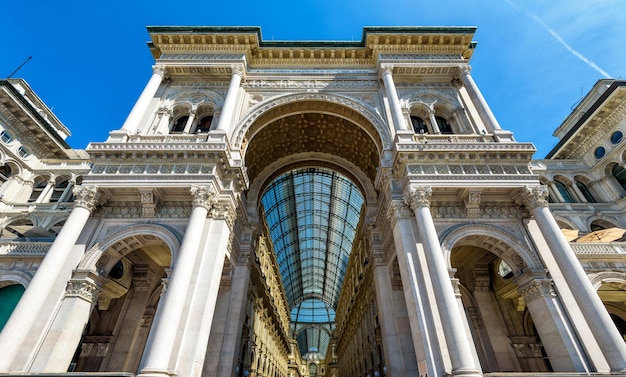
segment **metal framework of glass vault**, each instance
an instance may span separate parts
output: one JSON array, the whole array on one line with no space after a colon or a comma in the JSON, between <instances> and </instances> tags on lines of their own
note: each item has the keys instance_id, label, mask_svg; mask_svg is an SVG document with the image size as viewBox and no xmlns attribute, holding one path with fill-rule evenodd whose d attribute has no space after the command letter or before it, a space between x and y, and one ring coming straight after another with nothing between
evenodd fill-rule
<instances>
[{"instance_id":1,"label":"metal framework of glass vault","mask_svg":"<svg viewBox=\"0 0 626 377\"><path fill-rule=\"evenodd\" d=\"M261 200L291 314L291 330L295 333L301 353L318 353L321 358L325 356L334 326L335 313L364 199L358 187L343 175L331 170L316 168L305 168L291 171L276 178L265 191Z\"/></svg>"}]
</instances>

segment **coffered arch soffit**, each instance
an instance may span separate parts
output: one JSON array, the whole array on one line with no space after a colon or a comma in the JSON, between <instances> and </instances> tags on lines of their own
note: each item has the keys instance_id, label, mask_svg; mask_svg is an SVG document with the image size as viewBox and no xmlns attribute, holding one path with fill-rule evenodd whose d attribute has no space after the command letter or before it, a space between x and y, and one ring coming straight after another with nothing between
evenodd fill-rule
<instances>
[{"instance_id":1,"label":"coffered arch soffit","mask_svg":"<svg viewBox=\"0 0 626 377\"><path fill-rule=\"evenodd\" d=\"M543 269L541 262L535 252L513 234L503 229L491 225L481 224L464 224L453 227L447 231L441 239L442 250L449 266L452 251L454 247L464 245L476 246L486 250L492 253L503 260L512 267L516 274L527 267L532 271Z\"/></svg>"},{"instance_id":2,"label":"coffered arch soffit","mask_svg":"<svg viewBox=\"0 0 626 377\"><path fill-rule=\"evenodd\" d=\"M266 102L261 102L257 104L237 123L232 134L232 140L233 148L246 149L247 145L255 134L266 125L277 119L293 114L299 114L309 112L316 112L330 114L347 120L363 128L375 143L379 152L392 149L392 140L389 127L383 118L376 110L361 102L349 97L323 93L301 93L297 94L291 94L275 97Z\"/></svg>"},{"instance_id":3,"label":"coffered arch soffit","mask_svg":"<svg viewBox=\"0 0 626 377\"><path fill-rule=\"evenodd\" d=\"M101 270L108 271L120 258L133 251L140 248L147 249L152 248L160 253L163 264L173 265L173 263L176 258L180 243L179 237L169 229L162 226L151 224L144 224L125 227L103 239L95 244L87 251L79 264L79 269L100 271Z\"/></svg>"},{"instance_id":4,"label":"coffered arch soffit","mask_svg":"<svg viewBox=\"0 0 626 377\"><path fill-rule=\"evenodd\" d=\"M330 102L312 100L293 102L272 109L257 118L247 129L242 148L249 178L252 183L269 165L294 155L305 154L309 156L335 156L341 161L346 161L351 164L336 163L346 169L355 167L363 173L370 182L374 181L384 146L378 132L372 123L359 113L348 107Z\"/></svg>"}]
</instances>

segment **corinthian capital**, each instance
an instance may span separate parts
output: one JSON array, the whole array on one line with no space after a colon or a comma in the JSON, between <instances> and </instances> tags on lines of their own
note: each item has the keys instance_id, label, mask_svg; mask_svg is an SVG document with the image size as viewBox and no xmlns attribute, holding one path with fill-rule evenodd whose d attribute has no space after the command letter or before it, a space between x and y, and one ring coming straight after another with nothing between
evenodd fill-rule
<instances>
[{"instance_id":1,"label":"corinthian capital","mask_svg":"<svg viewBox=\"0 0 626 377\"><path fill-rule=\"evenodd\" d=\"M531 210L538 207L548 207L548 190L547 186L541 185L539 186L524 186L521 191L517 198L518 203L523 205Z\"/></svg>"},{"instance_id":2,"label":"corinthian capital","mask_svg":"<svg viewBox=\"0 0 626 377\"><path fill-rule=\"evenodd\" d=\"M210 210L217 204L217 195L212 187L202 186L195 186L195 185L190 188L191 195L193 196L193 206L200 206Z\"/></svg>"},{"instance_id":3,"label":"corinthian capital","mask_svg":"<svg viewBox=\"0 0 626 377\"><path fill-rule=\"evenodd\" d=\"M245 75L245 69L243 64L233 64L235 65L231 65L232 74L234 75L238 75L243 78Z\"/></svg>"},{"instance_id":4,"label":"corinthian capital","mask_svg":"<svg viewBox=\"0 0 626 377\"><path fill-rule=\"evenodd\" d=\"M153 73L156 74L160 75L163 78L167 78L167 68L163 65L162 65L158 64L160 65L155 65L151 68L153 68Z\"/></svg>"},{"instance_id":5,"label":"corinthian capital","mask_svg":"<svg viewBox=\"0 0 626 377\"><path fill-rule=\"evenodd\" d=\"M414 210L420 207L429 207L432 194L432 190L431 186L420 186L416 187L410 187L408 191L405 193L404 200L407 205Z\"/></svg>"},{"instance_id":6,"label":"corinthian capital","mask_svg":"<svg viewBox=\"0 0 626 377\"><path fill-rule=\"evenodd\" d=\"M91 303L96 303L101 289L94 283L90 281L86 280L78 280L72 279L68 281L66 288L66 297L79 297Z\"/></svg>"},{"instance_id":7,"label":"corinthian capital","mask_svg":"<svg viewBox=\"0 0 626 377\"><path fill-rule=\"evenodd\" d=\"M393 70L393 65L389 64L381 64L380 67L379 71L380 77L381 77L387 74L392 74Z\"/></svg>"},{"instance_id":8,"label":"corinthian capital","mask_svg":"<svg viewBox=\"0 0 626 377\"><path fill-rule=\"evenodd\" d=\"M404 202L397 200L393 200L390 204L388 209L386 213L387 218L393 226L399 219L405 219L409 218L413 216L413 214L408 206Z\"/></svg>"},{"instance_id":9,"label":"corinthian capital","mask_svg":"<svg viewBox=\"0 0 626 377\"><path fill-rule=\"evenodd\" d=\"M96 186L86 186L80 185L74 187L73 191L75 207L81 207L86 209L91 212L97 203L100 196L98 190Z\"/></svg>"}]
</instances>

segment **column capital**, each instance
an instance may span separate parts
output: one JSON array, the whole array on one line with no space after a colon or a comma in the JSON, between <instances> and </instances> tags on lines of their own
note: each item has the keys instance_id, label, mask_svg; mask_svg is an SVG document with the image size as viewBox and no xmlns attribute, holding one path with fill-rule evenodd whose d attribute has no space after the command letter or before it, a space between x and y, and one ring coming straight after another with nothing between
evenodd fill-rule
<instances>
[{"instance_id":1,"label":"column capital","mask_svg":"<svg viewBox=\"0 0 626 377\"><path fill-rule=\"evenodd\" d=\"M78 297L83 299L91 303L96 303L101 290L101 289L98 285L91 281L83 279L70 279L67 284L66 289L66 297Z\"/></svg>"},{"instance_id":2,"label":"column capital","mask_svg":"<svg viewBox=\"0 0 626 377\"><path fill-rule=\"evenodd\" d=\"M100 199L100 195L96 186L90 185L86 186L82 185L79 185L74 187L73 191L75 207L81 207L86 209L91 212Z\"/></svg>"},{"instance_id":3,"label":"column capital","mask_svg":"<svg viewBox=\"0 0 626 377\"><path fill-rule=\"evenodd\" d=\"M529 186L527 185L522 188L520 193L517 195L516 200L519 204L522 204L531 210L538 207L548 207L548 187L544 185L534 186Z\"/></svg>"},{"instance_id":4,"label":"column capital","mask_svg":"<svg viewBox=\"0 0 626 377\"><path fill-rule=\"evenodd\" d=\"M202 186L192 185L190 189L191 194L193 197L193 206L197 208L197 206L206 208L207 210L211 210L217 203L217 194L212 186Z\"/></svg>"},{"instance_id":5,"label":"column capital","mask_svg":"<svg viewBox=\"0 0 626 377\"><path fill-rule=\"evenodd\" d=\"M393 71L393 65L391 64L385 63L387 64L381 64L379 68L379 74L381 77L387 75L391 75Z\"/></svg>"},{"instance_id":6,"label":"column capital","mask_svg":"<svg viewBox=\"0 0 626 377\"><path fill-rule=\"evenodd\" d=\"M164 79L168 77L168 74L167 69L165 65L157 64L158 65L153 65L152 70L153 68L153 74L155 74L159 75Z\"/></svg>"},{"instance_id":7,"label":"column capital","mask_svg":"<svg viewBox=\"0 0 626 377\"><path fill-rule=\"evenodd\" d=\"M414 210L420 207L430 207L432 194L432 190L431 186L424 186L410 187L407 191L404 196L404 201L410 208Z\"/></svg>"},{"instance_id":8,"label":"column capital","mask_svg":"<svg viewBox=\"0 0 626 377\"><path fill-rule=\"evenodd\" d=\"M237 75L244 79L245 75L245 68L243 64L234 64L232 65L231 66L231 70L233 75Z\"/></svg>"},{"instance_id":9,"label":"column capital","mask_svg":"<svg viewBox=\"0 0 626 377\"><path fill-rule=\"evenodd\" d=\"M471 70L471 66L468 64L461 64L463 65L459 65L457 73L458 73L458 78L463 78L461 77L466 76L470 75Z\"/></svg>"},{"instance_id":10,"label":"column capital","mask_svg":"<svg viewBox=\"0 0 626 377\"><path fill-rule=\"evenodd\" d=\"M232 205L228 202L225 201L217 202L217 199L210 210L210 217L217 219L224 219L231 228L234 224L236 217L236 211Z\"/></svg>"},{"instance_id":11,"label":"column capital","mask_svg":"<svg viewBox=\"0 0 626 377\"><path fill-rule=\"evenodd\" d=\"M556 293L554 288L552 279L547 279L534 279L519 287L518 291L523 298L526 303L532 302L534 300L541 297L556 297Z\"/></svg>"},{"instance_id":12,"label":"column capital","mask_svg":"<svg viewBox=\"0 0 626 377\"><path fill-rule=\"evenodd\" d=\"M387 219L394 225L400 219L408 219L414 216L412 212L406 203L402 201L398 200L393 200L390 204L387 210L386 215Z\"/></svg>"}]
</instances>

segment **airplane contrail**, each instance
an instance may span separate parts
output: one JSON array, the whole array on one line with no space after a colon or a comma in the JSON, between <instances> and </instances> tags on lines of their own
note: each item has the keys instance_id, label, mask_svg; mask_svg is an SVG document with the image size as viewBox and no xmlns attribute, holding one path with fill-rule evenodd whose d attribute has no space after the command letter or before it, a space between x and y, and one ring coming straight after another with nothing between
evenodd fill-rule
<instances>
[{"instance_id":1,"label":"airplane contrail","mask_svg":"<svg viewBox=\"0 0 626 377\"><path fill-rule=\"evenodd\" d=\"M606 78L611 78L612 76L605 71L592 61L570 46L559 34L550 27L540 18L535 14L527 9L521 8L516 5L510 0L504 0L508 3L517 11L525 13L538 23L556 39L564 48L582 61L590 67L599 73Z\"/></svg>"}]
</instances>

